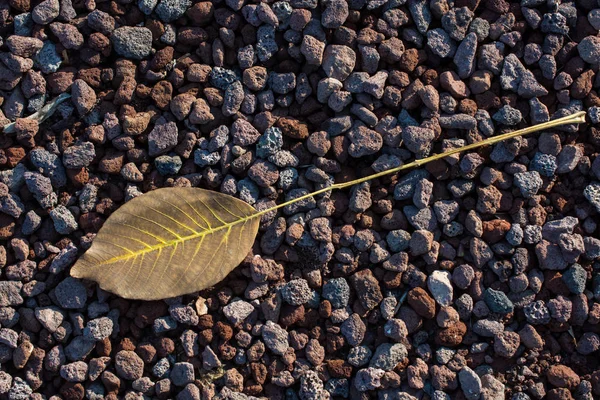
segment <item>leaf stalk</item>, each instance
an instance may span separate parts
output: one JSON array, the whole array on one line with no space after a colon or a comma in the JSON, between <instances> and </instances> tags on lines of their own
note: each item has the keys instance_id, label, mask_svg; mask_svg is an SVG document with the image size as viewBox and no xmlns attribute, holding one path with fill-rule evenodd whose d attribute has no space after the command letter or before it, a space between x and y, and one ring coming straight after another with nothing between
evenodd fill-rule
<instances>
[{"instance_id":1,"label":"leaf stalk","mask_svg":"<svg viewBox=\"0 0 600 400\"><path fill-rule=\"evenodd\" d=\"M459 153L476 149L481 147L498 143L507 140L543 130L557 127L563 125L585 123L586 111L581 111L570 115L504 134L487 138L487 139L424 158L415 160L409 163L390 169L351 181L333 184L327 187L287 201L264 210L257 212L256 216L261 216L270 212L318 195L337 189L344 189L365 182L415 167L419 167L428 163Z\"/></svg>"}]
</instances>

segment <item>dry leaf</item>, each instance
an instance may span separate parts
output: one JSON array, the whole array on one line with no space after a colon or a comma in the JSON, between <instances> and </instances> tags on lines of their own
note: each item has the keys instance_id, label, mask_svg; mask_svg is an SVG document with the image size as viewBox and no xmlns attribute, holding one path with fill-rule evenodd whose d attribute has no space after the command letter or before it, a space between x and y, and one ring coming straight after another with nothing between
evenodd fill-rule
<instances>
[{"instance_id":1,"label":"dry leaf","mask_svg":"<svg viewBox=\"0 0 600 400\"><path fill-rule=\"evenodd\" d=\"M73 277L95 280L103 289L125 298L151 300L168 298L190 293L212 286L220 281L243 260L251 248L258 231L261 216L286 206L335 189L344 189L360 183L422 165L455 154L541 130L567 124L585 123L585 112L578 112L571 115L520 130L488 138L479 142L421 159L384 171L352 181L334 184L259 212L245 202L229 195L197 188L168 188L158 189L129 201L109 217L94 240L92 246L77 262L70 272Z\"/></svg>"},{"instance_id":2,"label":"dry leaf","mask_svg":"<svg viewBox=\"0 0 600 400\"><path fill-rule=\"evenodd\" d=\"M260 220L252 206L234 197L216 192L197 188L163 188L146 193L127 202L108 218L94 240L91 247L77 262L71 270L71 276L97 281L101 288L125 298L149 300L168 298L193 292L212 286L220 281L243 260L251 248L257 234Z\"/></svg>"}]
</instances>

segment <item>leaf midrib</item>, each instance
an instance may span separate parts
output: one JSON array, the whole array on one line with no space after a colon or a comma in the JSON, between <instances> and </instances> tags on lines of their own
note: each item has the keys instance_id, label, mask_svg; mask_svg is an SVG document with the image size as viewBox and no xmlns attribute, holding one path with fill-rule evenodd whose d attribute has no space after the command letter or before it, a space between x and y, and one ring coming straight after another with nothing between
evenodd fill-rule
<instances>
[{"instance_id":1,"label":"leaf midrib","mask_svg":"<svg viewBox=\"0 0 600 400\"><path fill-rule=\"evenodd\" d=\"M271 211L271 209L261 211L234 221L190 235L168 241L164 243L158 243L154 245L150 245L146 248L138 250L122 256L114 257L99 263L101 265L111 264L116 262L130 259L138 256L167 248L173 247L181 243L196 239L213 234L218 231L230 228L238 224L247 222L249 220L259 217L265 213ZM148 231L139 229L147 234L151 235Z\"/></svg>"}]
</instances>

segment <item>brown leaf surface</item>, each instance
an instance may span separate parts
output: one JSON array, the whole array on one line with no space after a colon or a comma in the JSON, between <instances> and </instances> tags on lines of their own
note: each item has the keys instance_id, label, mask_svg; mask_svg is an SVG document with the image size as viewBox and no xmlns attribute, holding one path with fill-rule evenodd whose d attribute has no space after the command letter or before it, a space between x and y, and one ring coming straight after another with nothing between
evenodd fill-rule
<instances>
[{"instance_id":1,"label":"brown leaf surface","mask_svg":"<svg viewBox=\"0 0 600 400\"><path fill-rule=\"evenodd\" d=\"M71 276L96 281L101 288L125 298L147 300L164 299L198 291L218 283L245 258L252 246L258 231L260 219L252 206L234 197L217 192L196 188L161 188L128 201L109 217L95 238L91 247L77 262L71 270Z\"/></svg>"}]
</instances>

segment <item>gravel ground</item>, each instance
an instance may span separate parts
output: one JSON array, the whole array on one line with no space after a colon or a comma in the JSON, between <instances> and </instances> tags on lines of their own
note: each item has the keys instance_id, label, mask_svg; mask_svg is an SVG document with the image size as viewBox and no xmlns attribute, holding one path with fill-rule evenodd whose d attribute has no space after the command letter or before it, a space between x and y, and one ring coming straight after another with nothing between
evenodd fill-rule
<instances>
[{"instance_id":1,"label":"gravel ground","mask_svg":"<svg viewBox=\"0 0 600 400\"><path fill-rule=\"evenodd\" d=\"M271 2L172 0L0 0L0 125L15 121L15 134L0 134L0 398L11 399L316 399L340 398L393 400L432 399L600 399L600 241L597 237L600 207L600 35L600 1L507 0L295 0ZM240 266L215 288L163 302L126 301L96 288L96 284L68 277L71 264L87 249L106 218L127 200L158 187L199 186L236 196L261 209L327 185L381 171L418 158L582 110L588 113L588 124L564 127L435 162L401 176L387 177L287 207L280 214L264 216L254 249ZM25 118L65 91L71 95L43 125Z\"/></svg>"}]
</instances>

